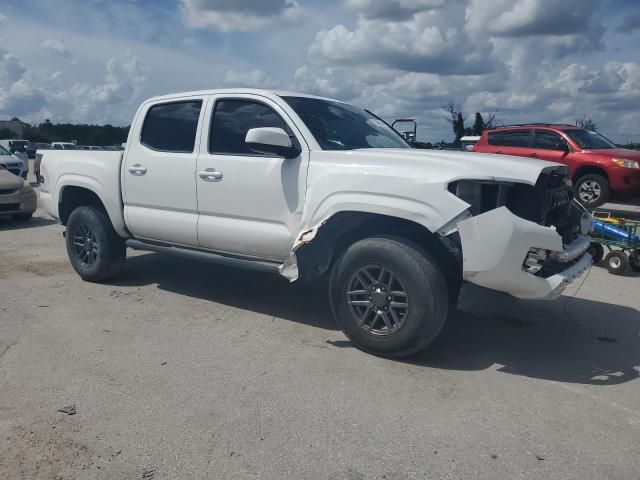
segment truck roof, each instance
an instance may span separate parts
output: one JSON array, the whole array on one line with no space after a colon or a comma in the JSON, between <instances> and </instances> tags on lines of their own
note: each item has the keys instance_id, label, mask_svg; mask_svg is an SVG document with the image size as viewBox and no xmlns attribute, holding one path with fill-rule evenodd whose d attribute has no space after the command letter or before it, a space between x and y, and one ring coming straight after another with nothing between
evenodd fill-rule
<instances>
[{"instance_id":1,"label":"truck roof","mask_svg":"<svg viewBox=\"0 0 640 480\"><path fill-rule=\"evenodd\" d=\"M191 91L167 94L150 98L146 101L170 100L169 99L193 96L207 95L226 94L250 94L259 95L272 98L276 96L281 97L289 96L311 98L336 102L345 103L339 100L303 93L266 89L244 88L229 88L227 89L215 89Z\"/></svg>"}]
</instances>

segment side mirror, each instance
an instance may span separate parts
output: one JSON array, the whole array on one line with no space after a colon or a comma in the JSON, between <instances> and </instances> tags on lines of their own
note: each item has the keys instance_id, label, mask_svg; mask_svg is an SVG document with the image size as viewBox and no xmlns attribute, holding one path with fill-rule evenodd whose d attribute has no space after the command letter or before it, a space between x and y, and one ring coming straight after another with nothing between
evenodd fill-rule
<instances>
[{"instance_id":1,"label":"side mirror","mask_svg":"<svg viewBox=\"0 0 640 480\"><path fill-rule=\"evenodd\" d=\"M282 128L270 127L261 127L248 130L245 138L245 142L251 150L257 153L264 154L281 156L285 158L294 158L301 154L299 147L293 145L290 137Z\"/></svg>"}]
</instances>

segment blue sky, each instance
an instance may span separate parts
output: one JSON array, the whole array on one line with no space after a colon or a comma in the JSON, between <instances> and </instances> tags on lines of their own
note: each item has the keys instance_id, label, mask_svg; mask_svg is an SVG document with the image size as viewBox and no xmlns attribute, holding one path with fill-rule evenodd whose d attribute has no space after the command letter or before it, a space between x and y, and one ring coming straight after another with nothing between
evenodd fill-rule
<instances>
[{"instance_id":1,"label":"blue sky","mask_svg":"<svg viewBox=\"0 0 640 480\"><path fill-rule=\"evenodd\" d=\"M420 140L450 140L451 134L439 106L450 100L464 105L471 124L474 112L495 112L502 122L547 121L573 122L584 115L591 116L603 132L617 141L640 141L640 0L109 0L1 0L0 5L0 118L16 116L28 121L60 121L127 124L143 98L174 91L235 86L296 90L342 99L373 110L385 118L415 116L420 123Z\"/></svg>"}]
</instances>

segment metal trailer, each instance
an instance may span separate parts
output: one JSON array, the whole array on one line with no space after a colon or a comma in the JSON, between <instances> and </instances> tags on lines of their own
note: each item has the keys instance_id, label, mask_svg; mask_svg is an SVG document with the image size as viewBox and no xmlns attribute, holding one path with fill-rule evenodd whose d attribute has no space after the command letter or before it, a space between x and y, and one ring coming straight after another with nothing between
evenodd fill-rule
<instances>
[{"instance_id":1,"label":"metal trailer","mask_svg":"<svg viewBox=\"0 0 640 480\"><path fill-rule=\"evenodd\" d=\"M599 262L604 258L606 267L611 274L622 275L630 268L636 272L640 272L640 223L617 217L613 217L610 213L594 212L594 226L590 234L591 238L590 252L593 258L594 264ZM605 249L609 251L605 257Z\"/></svg>"}]
</instances>

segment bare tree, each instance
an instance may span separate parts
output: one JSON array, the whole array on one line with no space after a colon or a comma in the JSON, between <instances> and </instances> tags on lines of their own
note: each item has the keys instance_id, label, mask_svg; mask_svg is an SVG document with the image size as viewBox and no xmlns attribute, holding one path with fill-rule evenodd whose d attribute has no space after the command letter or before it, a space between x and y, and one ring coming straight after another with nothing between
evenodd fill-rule
<instances>
[{"instance_id":1,"label":"bare tree","mask_svg":"<svg viewBox=\"0 0 640 480\"><path fill-rule=\"evenodd\" d=\"M455 101L450 101L442 106L441 104L441 109L447 113L447 117L446 119L452 126L453 131L455 136L454 144L459 144L461 137L465 135L465 129L464 124L466 117L463 113L462 109L462 105L454 102Z\"/></svg>"},{"instance_id":2,"label":"bare tree","mask_svg":"<svg viewBox=\"0 0 640 480\"><path fill-rule=\"evenodd\" d=\"M498 110L494 111L486 114L486 117L484 117L484 128L486 129L490 129L494 128L499 124L499 120L497 118Z\"/></svg>"},{"instance_id":3,"label":"bare tree","mask_svg":"<svg viewBox=\"0 0 640 480\"><path fill-rule=\"evenodd\" d=\"M597 126L595 122L592 120L590 116L585 115L580 119L576 120L576 126L583 128L588 130L595 131L597 130Z\"/></svg>"}]
</instances>

